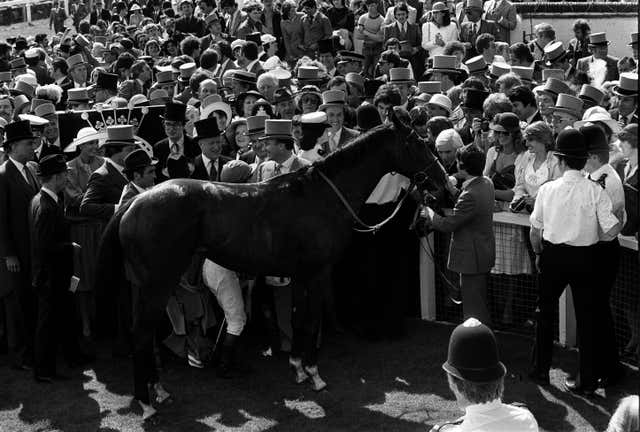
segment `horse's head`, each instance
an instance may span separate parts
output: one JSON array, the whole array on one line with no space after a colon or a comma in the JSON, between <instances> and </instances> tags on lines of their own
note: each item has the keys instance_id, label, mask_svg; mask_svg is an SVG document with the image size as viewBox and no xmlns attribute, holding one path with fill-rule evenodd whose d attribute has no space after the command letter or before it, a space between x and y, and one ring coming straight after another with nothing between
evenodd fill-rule
<instances>
[{"instance_id":1,"label":"horse's head","mask_svg":"<svg viewBox=\"0 0 640 432\"><path fill-rule=\"evenodd\" d=\"M394 110L390 110L390 118L393 123L397 138L396 145L392 146L392 156L395 171L409 178L423 195L427 197L432 204L442 204L451 197L446 186L448 181L448 176L444 168L429 148L426 141L419 137L416 132L399 119Z\"/></svg>"}]
</instances>

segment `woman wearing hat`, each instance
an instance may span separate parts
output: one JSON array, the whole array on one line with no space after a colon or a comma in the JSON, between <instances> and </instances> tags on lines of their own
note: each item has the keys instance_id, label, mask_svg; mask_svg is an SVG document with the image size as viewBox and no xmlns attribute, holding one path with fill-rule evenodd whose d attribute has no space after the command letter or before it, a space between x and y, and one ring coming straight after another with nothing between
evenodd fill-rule
<instances>
[{"instance_id":1,"label":"woman wearing hat","mask_svg":"<svg viewBox=\"0 0 640 432\"><path fill-rule=\"evenodd\" d=\"M323 112L313 112L300 116L300 121L301 133L297 143L298 150L297 155L311 163L324 158L330 151L326 131L330 126L327 121L327 115Z\"/></svg>"},{"instance_id":2,"label":"woman wearing hat","mask_svg":"<svg viewBox=\"0 0 640 432\"><path fill-rule=\"evenodd\" d=\"M225 136L227 144L227 148L222 149L224 155L235 159L239 159L245 153L251 150L250 141L247 132L247 119L241 117L232 121L225 131Z\"/></svg>"},{"instance_id":3,"label":"woman wearing hat","mask_svg":"<svg viewBox=\"0 0 640 432\"><path fill-rule=\"evenodd\" d=\"M429 57L443 54L445 45L451 41L458 40L458 28L455 22L451 20L451 14L445 3L440 2L436 2L432 4L432 9L427 15L427 20L422 27L422 47L429 52Z\"/></svg>"},{"instance_id":4,"label":"woman wearing hat","mask_svg":"<svg viewBox=\"0 0 640 432\"><path fill-rule=\"evenodd\" d=\"M237 96L235 103L235 107L236 113L240 116L246 118L252 116L252 110L255 104L258 100L262 98L262 95L255 90L249 90L249 91L241 93Z\"/></svg>"},{"instance_id":5,"label":"woman wearing hat","mask_svg":"<svg viewBox=\"0 0 640 432\"><path fill-rule=\"evenodd\" d=\"M523 140L519 119L514 113L508 112L497 114L494 118L494 120L490 127L496 139L496 145L489 148L487 152L486 163L483 174L491 179L494 185L496 198L497 200L510 202L512 197L512 193L511 189L515 186L515 166L525 150Z\"/></svg>"},{"instance_id":6,"label":"woman wearing hat","mask_svg":"<svg viewBox=\"0 0 640 432\"><path fill-rule=\"evenodd\" d=\"M322 97L319 90L316 86L308 85L310 86L305 86L300 90L297 103L298 109L302 114L306 114L316 112L319 108L322 103Z\"/></svg>"}]
</instances>

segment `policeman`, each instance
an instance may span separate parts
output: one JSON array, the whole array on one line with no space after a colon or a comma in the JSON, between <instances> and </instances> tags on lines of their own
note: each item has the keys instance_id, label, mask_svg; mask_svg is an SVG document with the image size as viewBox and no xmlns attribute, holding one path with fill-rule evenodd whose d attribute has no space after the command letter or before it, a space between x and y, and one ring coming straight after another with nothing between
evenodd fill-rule
<instances>
[{"instance_id":1,"label":"policeman","mask_svg":"<svg viewBox=\"0 0 640 432\"><path fill-rule=\"evenodd\" d=\"M578 341L580 352L580 367L576 380L565 380L565 386L568 391L592 395L597 387L595 364L594 324L592 307L600 269L596 259L596 245L600 239L599 231L609 235L618 229L619 221L613 214L611 200L601 186L580 174L588 159L587 144L584 134L574 129L565 129L558 135L555 154L558 158L562 176L541 186L530 219L531 227L530 236L533 249L536 254L536 265L540 273L538 306L532 369L529 374L532 380L542 385L548 384L553 344L553 327L554 307L568 283L572 288L577 322L580 329Z\"/></svg>"}]
</instances>

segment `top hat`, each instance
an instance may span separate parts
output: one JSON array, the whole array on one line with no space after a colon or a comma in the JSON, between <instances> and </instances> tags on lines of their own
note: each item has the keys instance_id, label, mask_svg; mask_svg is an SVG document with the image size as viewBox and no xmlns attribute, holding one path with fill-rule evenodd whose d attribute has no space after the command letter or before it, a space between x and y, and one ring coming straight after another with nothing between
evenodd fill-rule
<instances>
[{"instance_id":1,"label":"top hat","mask_svg":"<svg viewBox=\"0 0 640 432\"><path fill-rule=\"evenodd\" d=\"M364 92L365 98L370 98L370 99L374 98L377 91L384 83L383 81L377 79L374 79L370 80L366 80L364 83Z\"/></svg>"},{"instance_id":2,"label":"top hat","mask_svg":"<svg viewBox=\"0 0 640 432\"><path fill-rule=\"evenodd\" d=\"M136 170L150 166L156 165L159 161L155 159L151 159L147 153L141 148L133 151L126 156L124 160L124 167L123 171L126 173L130 173Z\"/></svg>"},{"instance_id":3,"label":"top hat","mask_svg":"<svg viewBox=\"0 0 640 432\"><path fill-rule=\"evenodd\" d=\"M101 89L110 90L114 92L117 90L118 75L100 71L97 75L95 89Z\"/></svg>"},{"instance_id":4,"label":"top hat","mask_svg":"<svg viewBox=\"0 0 640 432\"><path fill-rule=\"evenodd\" d=\"M555 150L553 152L554 154L570 158L579 159L587 159L588 156L587 151L587 144L584 135L578 130L571 128L566 128L559 133L556 142Z\"/></svg>"},{"instance_id":5,"label":"top hat","mask_svg":"<svg viewBox=\"0 0 640 432\"><path fill-rule=\"evenodd\" d=\"M483 0L467 0L466 4L466 8L468 9L472 8L483 9Z\"/></svg>"},{"instance_id":6,"label":"top hat","mask_svg":"<svg viewBox=\"0 0 640 432\"><path fill-rule=\"evenodd\" d=\"M512 65L511 70L511 71L518 76L521 80L525 81L532 82L533 77L534 69L533 67L513 66Z\"/></svg>"},{"instance_id":7,"label":"top hat","mask_svg":"<svg viewBox=\"0 0 640 432\"><path fill-rule=\"evenodd\" d=\"M107 126L107 137L103 145L106 146L119 146L138 145L141 143L135 140L133 132L133 126L129 125L120 125L116 126Z\"/></svg>"},{"instance_id":8,"label":"top hat","mask_svg":"<svg viewBox=\"0 0 640 432\"><path fill-rule=\"evenodd\" d=\"M591 33L589 37L589 45L609 45L610 42L607 39L606 33L604 32L600 32L598 33Z\"/></svg>"},{"instance_id":9,"label":"top hat","mask_svg":"<svg viewBox=\"0 0 640 432\"><path fill-rule=\"evenodd\" d=\"M340 90L326 90L322 95L322 105L320 105L319 110L323 110L331 106L337 106L344 107L346 100L346 96L344 91Z\"/></svg>"},{"instance_id":10,"label":"top hat","mask_svg":"<svg viewBox=\"0 0 640 432\"><path fill-rule=\"evenodd\" d=\"M256 45L261 46L261 33L259 32L252 32L254 33L247 34L245 37L245 41L250 42L254 42Z\"/></svg>"},{"instance_id":11,"label":"top hat","mask_svg":"<svg viewBox=\"0 0 640 432\"><path fill-rule=\"evenodd\" d=\"M612 92L617 95L622 97L629 96L637 96L638 92L638 73L633 73L628 72L620 74L619 83L618 85L614 86Z\"/></svg>"},{"instance_id":12,"label":"top hat","mask_svg":"<svg viewBox=\"0 0 640 432\"><path fill-rule=\"evenodd\" d=\"M247 181L250 177L252 173L252 169L250 165L245 162L241 160L231 160L225 164L222 168L220 175L220 181L228 183L243 183Z\"/></svg>"},{"instance_id":13,"label":"top hat","mask_svg":"<svg viewBox=\"0 0 640 432\"><path fill-rule=\"evenodd\" d=\"M223 134L225 132L219 129L217 121L218 120L214 117L199 120L194 123L197 133L197 140L208 138L217 137Z\"/></svg>"},{"instance_id":14,"label":"top hat","mask_svg":"<svg viewBox=\"0 0 640 432\"><path fill-rule=\"evenodd\" d=\"M232 79L238 81L250 84L256 84L256 74L251 72L239 70L235 70L232 75Z\"/></svg>"},{"instance_id":15,"label":"top hat","mask_svg":"<svg viewBox=\"0 0 640 432\"><path fill-rule=\"evenodd\" d=\"M82 55L83 54L76 54L67 58L66 61L67 64L69 69L72 69L77 66L86 64L86 63Z\"/></svg>"},{"instance_id":16,"label":"top hat","mask_svg":"<svg viewBox=\"0 0 640 432\"><path fill-rule=\"evenodd\" d=\"M563 93L569 94L571 91L569 87L565 82L560 80L556 78L550 77L552 78L548 78L545 84L542 88L538 89L538 92L543 93L549 93L556 97L560 94Z\"/></svg>"},{"instance_id":17,"label":"top hat","mask_svg":"<svg viewBox=\"0 0 640 432\"><path fill-rule=\"evenodd\" d=\"M190 63L186 63L182 64L179 68L180 71L180 75L178 79L182 82L189 82L189 80L197 68L196 64L192 62L188 62Z\"/></svg>"},{"instance_id":18,"label":"top hat","mask_svg":"<svg viewBox=\"0 0 640 432\"><path fill-rule=\"evenodd\" d=\"M601 127L594 124L589 124L578 129L582 133L587 144L587 152L609 152L609 145L605 134Z\"/></svg>"},{"instance_id":19,"label":"top hat","mask_svg":"<svg viewBox=\"0 0 640 432\"><path fill-rule=\"evenodd\" d=\"M543 69L542 72L542 81L545 82L550 78L554 78L560 80L560 81L564 81L564 71L561 69Z\"/></svg>"},{"instance_id":20,"label":"top hat","mask_svg":"<svg viewBox=\"0 0 640 432\"><path fill-rule=\"evenodd\" d=\"M581 118L582 110L584 104L582 100L578 97L567 94L561 93L558 97L555 105L552 109L553 112L558 111L567 113L573 115L577 120Z\"/></svg>"},{"instance_id":21,"label":"top hat","mask_svg":"<svg viewBox=\"0 0 640 432\"><path fill-rule=\"evenodd\" d=\"M457 326L452 333L449 341L447 361L441 366L445 371L459 379L471 382L482 383L495 381L503 377L507 371L503 363L499 361L497 343L494 334L490 329L475 318L469 318L463 323Z\"/></svg>"},{"instance_id":22,"label":"top hat","mask_svg":"<svg viewBox=\"0 0 640 432\"><path fill-rule=\"evenodd\" d=\"M488 71L488 66L482 55L479 55L468 60L465 64L467 66L469 74L473 74L480 73L485 76L487 69Z\"/></svg>"},{"instance_id":23,"label":"top hat","mask_svg":"<svg viewBox=\"0 0 640 432\"><path fill-rule=\"evenodd\" d=\"M432 67L427 70L427 73L430 74L434 72L442 72L461 73L460 69L456 69L456 57L447 55L434 55L433 60Z\"/></svg>"},{"instance_id":24,"label":"top hat","mask_svg":"<svg viewBox=\"0 0 640 432\"><path fill-rule=\"evenodd\" d=\"M211 13L205 17L205 23L207 27L212 23L214 22L218 22L220 21L220 17L219 16L216 12L213 12Z\"/></svg>"},{"instance_id":25,"label":"top hat","mask_svg":"<svg viewBox=\"0 0 640 432\"><path fill-rule=\"evenodd\" d=\"M495 115L493 123L491 123L490 128L495 131L507 132L512 133L520 130L520 123L519 119L517 115L511 112L504 112Z\"/></svg>"},{"instance_id":26,"label":"top hat","mask_svg":"<svg viewBox=\"0 0 640 432\"><path fill-rule=\"evenodd\" d=\"M56 111L55 107L53 103L47 102L48 103L41 104L35 107L34 111L33 109L35 115L44 118L51 116L55 116L56 115Z\"/></svg>"},{"instance_id":27,"label":"top hat","mask_svg":"<svg viewBox=\"0 0 640 432\"><path fill-rule=\"evenodd\" d=\"M605 95L604 92L593 86L585 83L582 87L578 97L587 103L591 103L594 105L600 105L602 102Z\"/></svg>"},{"instance_id":28,"label":"top hat","mask_svg":"<svg viewBox=\"0 0 640 432\"><path fill-rule=\"evenodd\" d=\"M183 123L185 123L186 107L184 103L172 101L166 104L164 114L160 116L163 120L176 121Z\"/></svg>"},{"instance_id":29,"label":"top hat","mask_svg":"<svg viewBox=\"0 0 640 432\"><path fill-rule=\"evenodd\" d=\"M17 57L9 62L11 70L15 70L28 67L27 66L25 60L23 57Z\"/></svg>"},{"instance_id":30,"label":"top hat","mask_svg":"<svg viewBox=\"0 0 640 432\"><path fill-rule=\"evenodd\" d=\"M252 116L247 118L247 134L251 135L254 134L259 134L264 132L265 128L265 122L270 117L261 115L259 116Z\"/></svg>"},{"instance_id":31,"label":"top hat","mask_svg":"<svg viewBox=\"0 0 640 432\"><path fill-rule=\"evenodd\" d=\"M84 103L90 101L89 93L87 88L70 88L67 92L67 102L75 102Z\"/></svg>"},{"instance_id":32,"label":"top hat","mask_svg":"<svg viewBox=\"0 0 640 432\"><path fill-rule=\"evenodd\" d=\"M314 66L300 66L297 70L297 79L300 81L315 81L319 79L319 68Z\"/></svg>"},{"instance_id":33,"label":"top hat","mask_svg":"<svg viewBox=\"0 0 640 432\"><path fill-rule=\"evenodd\" d=\"M334 54L335 50L334 46L333 39L329 38L330 39L324 39L320 40L317 42L318 46L318 52L319 54L328 53Z\"/></svg>"},{"instance_id":34,"label":"top hat","mask_svg":"<svg viewBox=\"0 0 640 432\"><path fill-rule=\"evenodd\" d=\"M561 41L557 41L547 44L544 48L544 54L546 58L545 66L549 67L553 65L552 64L561 59L566 55L566 51L562 42Z\"/></svg>"},{"instance_id":35,"label":"top hat","mask_svg":"<svg viewBox=\"0 0 640 432\"><path fill-rule=\"evenodd\" d=\"M340 50L342 51L338 51L338 62L336 63L349 62L363 62L364 60L364 55L361 54L354 51Z\"/></svg>"},{"instance_id":36,"label":"top hat","mask_svg":"<svg viewBox=\"0 0 640 432\"><path fill-rule=\"evenodd\" d=\"M265 132L263 136L258 139L263 140L274 138L278 139L282 139L293 140L292 131L292 120L281 120L277 119L275 120L269 119L265 121Z\"/></svg>"},{"instance_id":37,"label":"top hat","mask_svg":"<svg viewBox=\"0 0 640 432\"><path fill-rule=\"evenodd\" d=\"M365 81L363 76L361 74L353 72L350 72L345 75L345 81L350 84L354 84L360 88L364 88Z\"/></svg>"},{"instance_id":38,"label":"top hat","mask_svg":"<svg viewBox=\"0 0 640 432\"><path fill-rule=\"evenodd\" d=\"M489 66L490 70L490 77L494 79L496 79L503 75L507 74L507 73L511 72L511 67L509 64L500 62L494 62Z\"/></svg>"},{"instance_id":39,"label":"top hat","mask_svg":"<svg viewBox=\"0 0 640 432\"><path fill-rule=\"evenodd\" d=\"M11 80L11 71L1 71L0 74L0 83L5 82L10 82Z\"/></svg>"},{"instance_id":40,"label":"top hat","mask_svg":"<svg viewBox=\"0 0 640 432\"><path fill-rule=\"evenodd\" d=\"M171 83L172 84L174 83L173 72L170 70L161 70L156 73L156 80L157 84L162 85Z\"/></svg>"},{"instance_id":41,"label":"top hat","mask_svg":"<svg viewBox=\"0 0 640 432\"><path fill-rule=\"evenodd\" d=\"M429 101L428 104L430 104L438 106L448 111L448 113L451 113L452 109L452 103L450 99L450 98L445 95L439 94L434 94Z\"/></svg>"},{"instance_id":42,"label":"top hat","mask_svg":"<svg viewBox=\"0 0 640 432\"><path fill-rule=\"evenodd\" d=\"M488 92L482 90L478 90L471 88L465 89L463 100L461 107L471 109L478 110L482 111L483 107L484 100L489 96Z\"/></svg>"},{"instance_id":43,"label":"top hat","mask_svg":"<svg viewBox=\"0 0 640 432\"><path fill-rule=\"evenodd\" d=\"M38 176L43 177L50 176L64 172L68 171L68 168L65 156L62 154L56 153L58 154L51 154L46 156L39 161L36 173Z\"/></svg>"},{"instance_id":44,"label":"top hat","mask_svg":"<svg viewBox=\"0 0 640 432\"><path fill-rule=\"evenodd\" d=\"M293 96L291 91L286 87L280 87L274 91L274 97L273 95L274 103L275 104L277 104L281 102L289 101L293 100Z\"/></svg>"},{"instance_id":45,"label":"top hat","mask_svg":"<svg viewBox=\"0 0 640 432\"><path fill-rule=\"evenodd\" d=\"M418 84L418 89L420 93L433 94L442 93L442 85L440 81L419 81Z\"/></svg>"},{"instance_id":46,"label":"top hat","mask_svg":"<svg viewBox=\"0 0 640 432\"><path fill-rule=\"evenodd\" d=\"M35 137L32 131L30 122L27 120L18 120L20 121L15 121L6 125L5 130L5 139L2 145L6 146L14 142L25 139L34 139Z\"/></svg>"},{"instance_id":47,"label":"top hat","mask_svg":"<svg viewBox=\"0 0 640 432\"><path fill-rule=\"evenodd\" d=\"M632 45L637 45L638 43L638 32L634 32L632 33L631 34L631 40L627 45L631 46Z\"/></svg>"},{"instance_id":48,"label":"top hat","mask_svg":"<svg viewBox=\"0 0 640 432\"><path fill-rule=\"evenodd\" d=\"M411 76L411 72L409 68L399 67L397 68L391 68L389 71L389 83L413 83L414 79Z\"/></svg>"}]
</instances>

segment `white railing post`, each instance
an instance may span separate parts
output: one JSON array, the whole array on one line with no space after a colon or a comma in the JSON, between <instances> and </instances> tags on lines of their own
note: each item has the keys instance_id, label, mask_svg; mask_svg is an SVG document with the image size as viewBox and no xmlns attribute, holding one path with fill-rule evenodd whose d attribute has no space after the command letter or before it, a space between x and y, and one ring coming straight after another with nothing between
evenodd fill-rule
<instances>
[{"instance_id":1,"label":"white railing post","mask_svg":"<svg viewBox=\"0 0 640 432\"><path fill-rule=\"evenodd\" d=\"M27 0L25 5L26 13L26 19L27 23L31 23L31 15L30 0Z\"/></svg>"}]
</instances>

